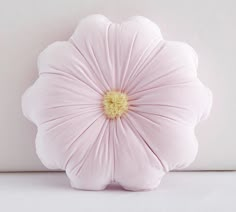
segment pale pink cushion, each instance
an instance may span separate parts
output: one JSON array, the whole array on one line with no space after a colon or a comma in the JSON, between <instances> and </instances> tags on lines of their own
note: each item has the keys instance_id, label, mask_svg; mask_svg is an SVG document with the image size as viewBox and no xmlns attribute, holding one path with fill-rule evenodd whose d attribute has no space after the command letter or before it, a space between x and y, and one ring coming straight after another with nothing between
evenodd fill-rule
<instances>
[{"instance_id":1,"label":"pale pink cushion","mask_svg":"<svg viewBox=\"0 0 236 212\"><path fill-rule=\"evenodd\" d=\"M68 41L55 42L40 54L38 61L39 77L23 96L22 104L24 115L38 126L38 132L36 138L36 144L37 154L45 166L51 169L61 169L66 171L72 186L79 189L94 190L104 189L109 184L115 182L128 190L147 190L156 188L164 174L173 169L181 169L188 166L194 159L197 153L198 145L194 130L195 126L209 114L212 100L210 91L198 80L196 71L198 63L197 55L191 47L185 43L164 41L157 25L143 17L132 17L120 24L112 23L105 17L101 15L92 15L82 20L74 33ZM104 113L102 103L104 94L110 90L117 90L127 93L129 101L129 108L126 114L116 119L108 119Z\"/></svg>"}]
</instances>

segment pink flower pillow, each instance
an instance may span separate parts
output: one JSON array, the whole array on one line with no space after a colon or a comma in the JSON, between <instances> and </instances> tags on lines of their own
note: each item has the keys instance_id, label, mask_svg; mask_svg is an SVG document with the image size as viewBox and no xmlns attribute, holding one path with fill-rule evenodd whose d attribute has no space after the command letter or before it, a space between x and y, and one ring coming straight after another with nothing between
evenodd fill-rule
<instances>
[{"instance_id":1,"label":"pink flower pillow","mask_svg":"<svg viewBox=\"0 0 236 212\"><path fill-rule=\"evenodd\" d=\"M197 153L198 145L194 131L195 126L209 114L212 100L210 91L198 80L196 71L198 63L197 55L191 47L185 43L164 41L157 25L143 17L133 17L120 24L113 23L101 15L92 15L82 20L74 33L68 41L55 42L40 54L38 61L39 77L23 96L22 104L24 115L38 126L36 141L37 154L45 166L51 169L64 169L74 188L89 190L98 190L105 189L107 185L114 182L119 184L126 190L148 190L156 188L159 184L161 179L169 170L186 168L194 159Z\"/></svg>"}]
</instances>

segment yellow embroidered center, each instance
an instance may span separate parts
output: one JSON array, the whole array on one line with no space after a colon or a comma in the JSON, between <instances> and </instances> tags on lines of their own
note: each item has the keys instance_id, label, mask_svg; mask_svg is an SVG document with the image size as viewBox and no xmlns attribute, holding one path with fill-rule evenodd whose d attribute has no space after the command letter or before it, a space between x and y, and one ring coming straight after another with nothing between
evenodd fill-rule
<instances>
[{"instance_id":1,"label":"yellow embroidered center","mask_svg":"<svg viewBox=\"0 0 236 212\"><path fill-rule=\"evenodd\" d=\"M112 119L117 118L123 115L128 109L128 98L126 94L121 92L115 91L108 91L104 96L103 102L104 110L104 111L107 116L107 117Z\"/></svg>"}]
</instances>

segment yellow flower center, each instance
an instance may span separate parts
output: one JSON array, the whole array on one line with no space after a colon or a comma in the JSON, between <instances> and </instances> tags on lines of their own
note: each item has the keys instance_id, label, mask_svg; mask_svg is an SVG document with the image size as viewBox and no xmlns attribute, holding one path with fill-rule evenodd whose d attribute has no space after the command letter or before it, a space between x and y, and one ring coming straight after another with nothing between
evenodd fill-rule
<instances>
[{"instance_id":1,"label":"yellow flower center","mask_svg":"<svg viewBox=\"0 0 236 212\"><path fill-rule=\"evenodd\" d=\"M104 96L103 102L104 110L104 111L108 118L114 119L115 118L121 117L128 109L128 98L126 94L121 92L115 91L108 91Z\"/></svg>"}]
</instances>

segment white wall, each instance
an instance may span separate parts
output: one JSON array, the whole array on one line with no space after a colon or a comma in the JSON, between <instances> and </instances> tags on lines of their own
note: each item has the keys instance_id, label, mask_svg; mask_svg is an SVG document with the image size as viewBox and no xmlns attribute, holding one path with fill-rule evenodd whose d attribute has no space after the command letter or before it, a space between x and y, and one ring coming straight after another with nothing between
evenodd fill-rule
<instances>
[{"instance_id":1,"label":"white wall","mask_svg":"<svg viewBox=\"0 0 236 212\"><path fill-rule=\"evenodd\" d=\"M120 21L131 15L143 15L158 23L166 39L185 41L192 45L199 54L199 77L214 92L214 105L210 119L197 128L197 133L200 145L198 157L189 169L236 169L236 141L235 137L236 109L235 81L236 75L235 65L236 61L236 15L235 11L236 5L234 0L200 0L196 1L184 0L175 1L167 0L163 1L157 0L52 0L19 0L0 0L0 171L21 170L45 170L35 154L34 139L36 128L24 118L21 112L20 100L23 92L37 77L36 63L37 55L49 44L57 40L66 40L73 31L78 21L86 15L94 13L101 13L116 21Z\"/></svg>"}]
</instances>

